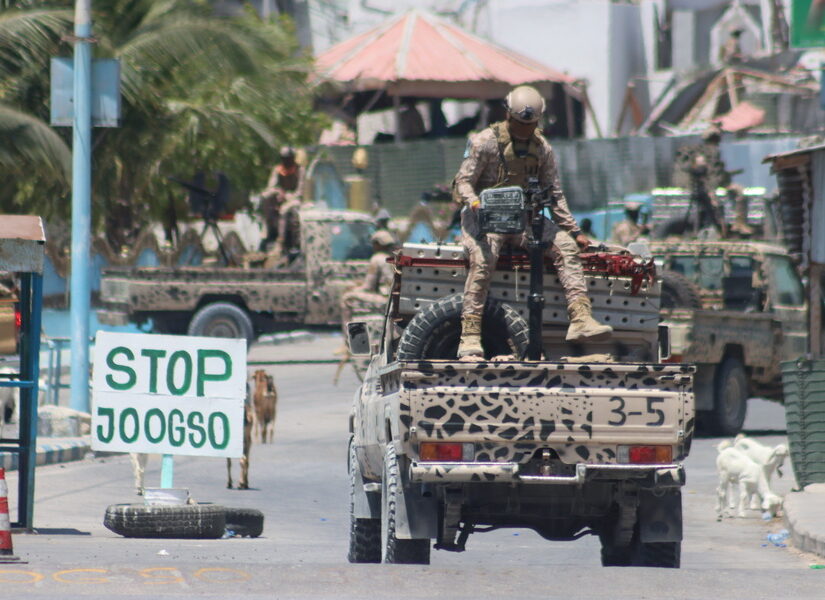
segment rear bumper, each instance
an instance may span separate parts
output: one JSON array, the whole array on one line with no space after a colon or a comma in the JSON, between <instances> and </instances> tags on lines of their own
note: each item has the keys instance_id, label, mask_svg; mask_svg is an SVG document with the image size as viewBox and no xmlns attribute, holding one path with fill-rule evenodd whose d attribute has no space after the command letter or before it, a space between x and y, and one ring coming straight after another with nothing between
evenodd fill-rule
<instances>
[{"instance_id":1,"label":"rear bumper","mask_svg":"<svg viewBox=\"0 0 825 600\"><path fill-rule=\"evenodd\" d=\"M681 487L685 482L684 466L680 464L654 465L600 465L580 463L576 465L575 474L568 476L544 476L519 474L519 463L439 463L431 462L425 463L413 462L410 468L410 478L412 482L431 483L508 483L572 485L581 485L589 481L607 481L638 480L641 485L660 488Z\"/></svg>"}]
</instances>

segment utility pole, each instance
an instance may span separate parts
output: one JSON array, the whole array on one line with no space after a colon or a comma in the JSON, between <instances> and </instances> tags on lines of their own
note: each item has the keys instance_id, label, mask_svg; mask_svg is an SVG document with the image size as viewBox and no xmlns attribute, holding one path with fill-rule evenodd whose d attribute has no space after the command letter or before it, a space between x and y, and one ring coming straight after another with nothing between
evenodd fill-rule
<instances>
[{"instance_id":1,"label":"utility pole","mask_svg":"<svg viewBox=\"0 0 825 600\"><path fill-rule=\"evenodd\" d=\"M91 0L75 0L74 45L74 117L73 124L72 223L70 299L71 333L71 408L90 413L89 394L89 334L90 288L89 277L91 238L91 153L92 149L91 96L92 66L91 51L92 37Z\"/></svg>"}]
</instances>

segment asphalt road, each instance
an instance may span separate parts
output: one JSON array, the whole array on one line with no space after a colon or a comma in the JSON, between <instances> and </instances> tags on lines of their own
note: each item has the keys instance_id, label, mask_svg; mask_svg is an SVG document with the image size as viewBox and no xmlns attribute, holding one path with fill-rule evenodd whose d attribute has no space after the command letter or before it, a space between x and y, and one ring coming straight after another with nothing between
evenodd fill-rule
<instances>
[{"instance_id":1,"label":"asphalt road","mask_svg":"<svg viewBox=\"0 0 825 600\"><path fill-rule=\"evenodd\" d=\"M760 518L715 520L715 439L697 439L687 464L688 482L684 495L685 536L681 570L601 568L598 541L590 537L571 543L549 543L529 530L504 530L470 536L466 553L433 552L431 566L351 565L346 562L348 527L348 490L346 470L347 416L357 381L347 368L337 386L333 386L334 364L268 366L280 393L274 444L252 448L249 491L227 490L225 460L184 457L175 458L175 487L187 487L198 501L261 509L267 515L263 537L201 541L124 539L103 528L102 519L107 505L140 501L133 493L129 457L90 458L80 462L38 468L34 519L38 534L15 534L14 550L26 564L0 564L0 597L95 598L131 597L272 598L603 598L825 598L825 571L808 568L817 558L767 543L765 534L782 529L781 521L763 522ZM311 343L253 348L251 359L326 358L341 339L323 338ZM780 406L753 400L747 426L768 443L783 442L784 417ZM159 484L160 460L150 459L146 485ZM788 469L775 487L784 493L793 486Z\"/></svg>"}]
</instances>

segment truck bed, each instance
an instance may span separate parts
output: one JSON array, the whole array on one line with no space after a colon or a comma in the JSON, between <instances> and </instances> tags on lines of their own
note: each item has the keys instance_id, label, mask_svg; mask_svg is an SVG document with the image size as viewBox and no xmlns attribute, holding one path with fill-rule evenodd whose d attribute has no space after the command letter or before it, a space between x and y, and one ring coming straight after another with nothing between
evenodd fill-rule
<instances>
[{"instance_id":1,"label":"truck bed","mask_svg":"<svg viewBox=\"0 0 825 600\"><path fill-rule=\"evenodd\" d=\"M390 422L399 424L399 431L392 434L412 461L413 476L426 480L444 478L447 471L464 481L477 477L489 480L515 480L527 475L538 449L551 450L557 476L577 478L577 470L592 467L620 468L625 461L618 447L639 444L672 446L671 467L687 455L694 425L691 385L692 366L615 363L414 361L392 363L378 373L387 406L393 414ZM472 444L472 459L449 465L416 461L421 442L450 441ZM375 460L379 455L380 439L368 440L368 431L361 434ZM359 419L362 423L381 416L376 414Z\"/></svg>"}]
</instances>

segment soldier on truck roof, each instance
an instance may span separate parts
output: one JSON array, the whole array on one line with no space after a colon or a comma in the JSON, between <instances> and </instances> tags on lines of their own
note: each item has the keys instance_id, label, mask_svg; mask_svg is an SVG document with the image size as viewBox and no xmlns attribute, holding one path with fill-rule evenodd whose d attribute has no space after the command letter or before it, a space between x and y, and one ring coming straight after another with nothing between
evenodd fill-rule
<instances>
[{"instance_id":1,"label":"soldier on truck roof","mask_svg":"<svg viewBox=\"0 0 825 600\"><path fill-rule=\"evenodd\" d=\"M609 335L613 329L593 319L578 248L586 249L591 242L581 231L570 211L559 182L555 159L551 146L536 129L545 107L544 99L537 90L529 86L518 86L509 93L506 100L507 120L494 124L471 138L465 156L454 182L456 195L464 207L461 215L462 243L469 258L469 268L465 286L462 315L462 333L458 353L459 357L483 357L481 342L481 321L493 271L505 243L524 247L529 233L517 234L479 233L477 212L480 205L479 195L484 189L502 186L526 186L528 177L537 177L541 188L548 188L552 200L552 219L545 219L544 238L549 244L548 251L554 262L567 299L570 325L565 339L573 341Z\"/></svg>"}]
</instances>

